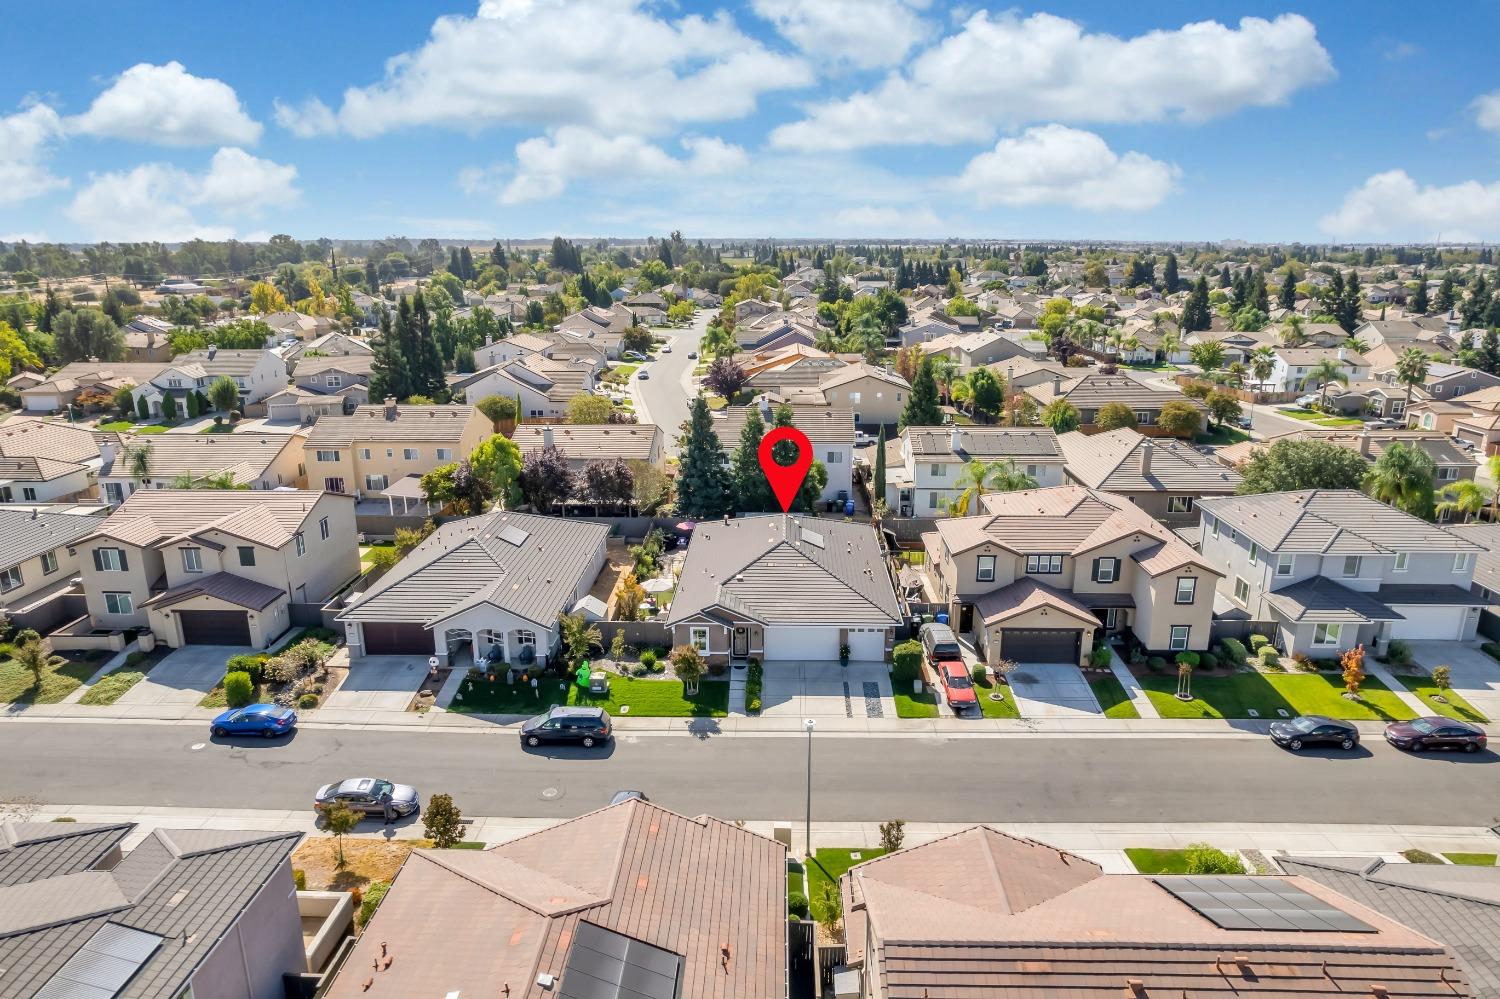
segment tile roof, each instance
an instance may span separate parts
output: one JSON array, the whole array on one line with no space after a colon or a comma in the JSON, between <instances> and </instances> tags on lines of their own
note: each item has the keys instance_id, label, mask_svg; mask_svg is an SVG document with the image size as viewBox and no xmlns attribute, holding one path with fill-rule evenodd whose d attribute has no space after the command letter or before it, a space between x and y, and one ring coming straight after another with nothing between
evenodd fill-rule
<instances>
[{"instance_id":1,"label":"tile roof","mask_svg":"<svg viewBox=\"0 0 1500 999\"><path fill-rule=\"evenodd\" d=\"M1060 435L1058 442L1067 460L1067 473L1086 486L1117 492L1163 491L1202 493L1233 493L1240 481L1240 476L1192 447L1174 440L1147 438L1131 428L1090 435L1075 431ZM1150 453L1150 472L1142 471L1148 448Z\"/></svg>"},{"instance_id":2,"label":"tile roof","mask_svg":"<svg viewBox=\"0 0 1500 999\"><path fill-rule=\"evenodd\" d=\"M1207 411L1202 403L1186 396L1178 390L1164 390L1152 388L1125 374L1108 375L1099 373L1090 373L1071 381L1063 380L1060 395L1081 410L1097 410L1109 402L1122 402L1134 410L1154 411L1173 401L1187 402L1199 411ZM1044 404L1055 398L1051 381L1025 388L1026 392Z\"/></svg>"},{"instance_id":3,"label":"tile roof","mask_svg":"<svg viewBox=\"0 0 1500 999\"><path fill-rule=\"evenodd\" d=\"M1363 354L1351 349L1339 347L1300 347L1296 348L1278 347L1273 350L1286 364L1294 366L1315 366L1324 359L1330 359L1347 366L1354 367L1368 366L1370 362Z\"/></svg>"},{"instance_id":4,"label":"tile roof","mask_svg":"<svg viewBox=\"0 0 1500 999\"><path fill-rule=\"evenodd\" d=\"M594 579L584 577L610 530L606 525L501 510L446 522L341 613L340 620L433 623L478 604L490 604L547 629L553 627L559 614L569 609L580 587L586 591ZM512 528L526 534L520 545L512 544L504 532Z\"/></svg>"},{"instance_id":5,"label":"tile roof","mask_svg":"<svg viewBox=\"0 0 1500 999\"><path fill-rule=\"evenodd\" d=\"M996 624L1044 607L1055 609L1080 620L1092 627L1100 623L1090 607L1069 593L1046 585L1031 577L1023 577L1008 585L973 599L974 607L985 625Z\"/></svg>"},{"instance_id":6,"label":"tile roof","mask_svg":"<svg viewBox=\"0 0 1500 999\"><path fill-rule=\"evenodd\" d=\"M793 426L802 431L814 446L853 446L855 427L852 409L792 404ZM714 415L713 428L724 450L731 451L738 445L741 431L748 416L749 407L728 407ZM772 423L763 410L761 416L769 429Z\"/></svg>"},{"instance_id":7,"label":"tile roof","mask_svg":"<svg viewBox=\"0 0 1500 999\"><path fill-rule=\"evenodd\" d=\"M1500 524L1484 524L1451 525L1449 529L1458 536L1479 546L1481 550L1477 554L1473 582L1500 594Z\"/></svg>"},{"instance_id":8,"label":"tile roof","mask_svg":"<svg viewBox=\"0 0 1500 999\"><path fill-rule=\"evenodd\" d=\"M143 602L142 606L167 607L198 596L206 596L254 611L261 611L286 595L284 590L227 572L216 572L187 584L170 589Z\"/></svg>"},{"instance_id":9,"label":"tile roof","mask_svg":"<svg viewBox=\"0 0 1500 999\"><path fill-rule=\"evenodd\" d=\"M211 377L228 376L249 376L270 352L265 350L242 350L214 348L211 353L208 349L186 352L174 358L170 364L173 368L196 364L201 366L205 373Z\"/></svg>"},{"instance_id":10,"label":"tile roof","mask_svg":"<svg viewBox=\"0 0 1500 999\"><path fill-rule=\"evenodd\" d=\"M418 995L497 995L508 985L512 999L537 999L570 992L566 968L584 926L600 927L681 956L681 997L696 999L770 999L784 994L786 969L786 851L779 843L710 817L687 818L641 800L629 800L483 851L414 850L395 880L376 915L327 993L329 999L402 999ZM383 942L396 959L387 971L371 973L369 969ZM553 991L535 984L542 973L561 979Z\"/></svg>"},{"instance_id":11,"label":"tile roof","mask_svg":"<svg viewBox=\"0 0 1500 999\"><path fill-rule=\"evenodd\" d=\"M717 608L770 625L886 626L900 622L900 611L875 531L868 525L794 515L763 515L700 523L694 531L667 622L668 626Z\"/></svg>"},{"instance_id":12,"label":"tile roof","mask_svg":"<svg viewBox=\"0 0 1500 999\"><path fill-rule=\"evenodd\" d=\"M1199 502L1199 508L1224 521L1267 551L1351 555L1438 551L1476 551L1477 547L1446 528L1418 519L1354 490L1312 490L1225 497L1207 497Z\"/></svg>"},{"instance_id":13,"label":"tile roof","mask_svg":"<svg viewBox=\"0 0 1500 999\"><path fill-rule=\"evenodd\" d=\"M229 472L241 484L249 484L263 477L289 447L300 455L304 439L300 434L251 433L211 434L169 434L145 435L119 434L119 445L100 467L99 476L131 477L129 454L134 448L149 448L149 471L151 480L170 482L185 475L197 480Z\"/></svg>"},{"instance_id":14,"label":"tile roof","mask_svg":"<svg viewBox=\"0 0 1500 999\"><path fill-rule=\"evenodd\" d=\"M17 418L0 425L0 455L9 458L32 457L51 459L55 461L84 463L99 457L98 439L91 431L60 422Z\"/></svg>"},{"instance_id":15,"label":"tile roof","mask_svg":"<svg viewBox=\"0 0 1500 999\"><path fill-rule=\"evenodd\" d=\"M1351 589L1323 576L1313 576L1266 594L1267 603L1277 612L1289 620L1298 623L1366 623L1380 621L1404 620L1404 616L1396 612L1374 595Z\"/></svg>"},{"instance_id":16,"label":"tile roof","mask_svg":"<svg viewBox=\"0 0 1500 999\"><path fill-rule=\"evenodd\" d=\"M115 849L133 827L129 824L53 823L0 822L0 888L88 870Z\"/></svg>"},{"instance_id":17,"label":"tile roof","mask_svg":"<svg viewBox=\"0 0 1500 999\"><path fill-rule=\"evenodd\" d=\"M552 430L553 446L566 457L577 459L608 458L622 458L628 460L649 460L660 447L662 436L661 429L653 424L604 424L586 425L570 424L547 426L522 423L514 428L512 440L523 454L542 449L546 430Z\"/></svg>"},{"instance_id":18,"label":"tile roof","mask_svg":"<svg viewBox=\"0 0 1500 999\"><path fill-rule=\"evenodd\" d=\"M285 544L300 530L320 498L334 495L351 502L354 498L316 491L296 490L245 491L237 490L141 490L132 493L88 538L110 538L141 546L152 546L213 529L255 543L277 548Z\"/></svg>"},{"instance_id":19,"label":"tile roof","mask_svg":"<svg viewBox=\"0 0 1500 999\"><path fill-rule=\"evenodd\" d=\"M1025 458L1059 459L1063 457L1057 433L1045 428L955 427L909 427L904 431L914 459L955 456L966 461L970 459ZM953 437L958 437L958 449L953 448Z\"/></svg>"},{"instance_id":20,"label":"tile roof","mask_svg":"<svg viewBox=\"0 0 1500 999\"><path fill-rule=\"evenodd\" d=\"M47 552L73 543L97 529L103 522L101 517L71 513L57 513L0 508L0 567L10 567Z\"/></svg>"},{"instance_id":21,"label":"tile roof","mask_svg":"<svg viewBox=\"0 0 1500 999\"><path fill-rule=\"evenodd\" d=\"M87 471L87 466L80 463L33 457L21 457L19 458L0 458L0 482L49 482L75 473Z\"/></svg>"},{"instance_id":22,"label":"tile roof","mask_svg":"<svg viewBox=\"0 0 1500 999\"><path fill-rule=\"evenodd\" d=\"M45 391L52 388L71 390L78 386L98 383L142 385L163 372L169 365L161 361L150 362L74 361L64 365L32 389L23 391Z\"/></svg>"},{"instance_id":23,"label":"tile roof","mask_svg":"<svg viewBox=\"0 0 1500 999\"><path fill-rule=\"evenodd\" d=\"M469 405L396 405L394 418L387 415L387 407L381 404L358 406L351 415L327 415L319 418L306 438L307 445L353 444L366 441L400 441L449 443L458 441L476 410Z\"/></svg>"},{"instance_id":24,"label":"tile roof","mask_svg":"<svg viewBox=\"0 0 1500 999\"><path fill-rule=\"evenodd\" d=\"M1433 431L1372 431L1350 432L1294 430L1272 436L1260 441L1247 440L1218 449L1215 456L1219 462L1235 467L1249 460L1251 456L1282 440L1313 439L1335 444L1363 453L1372 462L1394 443L1417 447L1429 455L1439 465L1473 466L1474 460L1456 447L1447 435Z\"/></svg>"}]
</instances>

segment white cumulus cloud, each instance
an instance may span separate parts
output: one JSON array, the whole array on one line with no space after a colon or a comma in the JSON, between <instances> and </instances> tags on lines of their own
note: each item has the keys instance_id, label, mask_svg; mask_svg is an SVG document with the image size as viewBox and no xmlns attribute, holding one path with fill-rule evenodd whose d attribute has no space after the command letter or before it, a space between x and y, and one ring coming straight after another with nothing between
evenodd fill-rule
<instances>
[{"instance_id":1,"label":"white cumulus cloud","mask_svg":"<svg viewBox=\"0 0 1500 999\"><path fill-rule=\"evenodd\" d=\"M980 11L970 16L959 31L916 56L906 68L892 73L873 89L813 106L805 119L776 128L771 140L778 146L806 149L857 148L874 145L988 141L1000 126L1042 121L1127 123L1173 119L1201 121L1249 107L1282 104L1299 89L1329 79L1334 73L1330 56L1317 39L1315 25L1300 15L1284 14L1270 20L1246 16L1234 28L1215 21L1194 22L1175 30L1155 30L1130 38L1086 32L1080 23L1043 12L1024 18L1017 13Z\"/></svg>"},{"instance_id":2,"label":"white cumulus cloud","mask_svg":"<svg viewBox=\"0 0 1500 999\"><path fill-rule=\"evenodd\" d=\"M338 126L337 115L325 104L314 96L298 104L290 104L277 99L273 101L273 114L276 123L301 139L336 133Z\"/></svg>"},{"instance_id":3,"label":"white cumulus cloud","mask_svg":"<svg viewBox=\"0 0 1500 999\"><path fill-rule=\"evenodd\" d=\"M435 125L470 131L493 125L583 126L618 134L664 133L686 124L739 118L753 112L760 94L809 84L814 77L802 59L774 52L738 29L730 15L661 17L650 0L486 0L474 16L451 15L437 18L424 45L388 60L384 78L368 86L347 88L336 112L320 103L282 104L276 120L297 134L328 131L332 115L342 130L363 138L410 126Z\"/></svg>"},{"instance_id":4,"label":"white cumulus cloud","mask_svg":"<svg viewBox=\"0 0 1500 999\"><path fill-rule=\"evenodd\" d=\"M52 108L39 104L0 118L0 204L14 204L67 185L67 181L51 174L46 164L52 141L62 134L62 121Z\"/></svg>"},{"instance_id":5,"label":"white cumulus cloud","mask_svg":"<svg viewBox=\"0 0 1500 999\"><path fill-rule=\"evenodd\" d=\"M1493 239L1500 235L1500 182L1486 184L1474 179L1448 185L1421 186L1403 170L1395 169L1374 175L1348 194L1338 209L1321 219L1320 224L1325 231L1338 239L1436 239L1466 240Z\"/></svg>"},{"instance_id":6,"label":"white cumulus cloud","mask_svg":"<svg viewBox=\"0 0 1500 999\"><path fill-rule=\"evenodd\" d=\"M752 7L756 14L772 23L780 34L806 54L817 61L844 63L859 69L871 69L899 64L911 49L926 39L932 28L919 14L928 6L927 0L753 0Z\"/></svg>"},{"instance_id":7,"label":"white cumulus cloud","mask_svg":"<svg viewBox=\"0 0 1500 999\"><path fill-rule=\"evenodd\" d=\"M180 241L192 238L225 239L235 235L229 219L258 216L268 209L289 207L297 202L301 193L295 186L296 168L252 156L238 148L227 147L217 150L206 172L196 174L165 162L144 163L130 170L96 175L80 190L67 210L68 216L95 239ZM199 220L202 209L218 217L212 223Z\"/></svg>"},{"instance_id":8,"label":"white cumulus cloud","mask_svg":"<svg viewBox=\"0 0 1500 999\"><path fill-rule=\"evenodd\" d=\"M1489 131L1500 133L1500 91L1495 91L1480 96L1472 102L1471 107L1475 115L1476 123L1482 128Z\"/></svg>"},{"instance_id":9,"label":"white cumulus cloud","mask_svg":"<svg viewBox=\"0 0 1500 999\"><path fill-rule=\"evenodd\" d=\"M1053 204L1094 211L1125 211L1152 208L1165 199L1180 173L1177 167L1135 151L1117 155L1098 134L1054 124L1028 129L1018 137L999 140L994 149L974 157L953 185L982 206L1019 206Z\"/></svg>"},{"instance_id":10,"label":"white cumulus cloud","mask_svg":"<svg viewBox=\"0 0 1500 999\"><path fill-rule=\"evenodd\" d=\"M108 89L101 93L84 113L68 120L71 129L84 134L166 146L251 145L259 140L263 127L248 115L233 88L220 80L194 76L180 63L173 61L160 66L142 62L126 70Z\"/></svg>"}]
</instances>

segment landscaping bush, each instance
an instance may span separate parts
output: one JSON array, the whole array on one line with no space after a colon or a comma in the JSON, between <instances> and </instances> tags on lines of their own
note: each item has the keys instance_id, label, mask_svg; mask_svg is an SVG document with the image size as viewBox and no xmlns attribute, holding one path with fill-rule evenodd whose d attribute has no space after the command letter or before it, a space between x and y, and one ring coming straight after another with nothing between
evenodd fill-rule
<instances>
[{"instance_id":1,"label":"landscaping bush","mask_svg":"<svg viewBox=\"0 0 1500 999\"><path fill-rule=\"evenodd\" d=\"M1199 655L1199 666L1204 669L1209 670L1217 668L1219 664L1218 657L1210 652L1204 652Z\"/></svg>"},{"instance_id":2,"label":"landscaping bush","mask_svg":"<svg viewBox=\"0 0 1500 999\"><path fill-rule=\"evenodd\" d=\"M1095 668L1104 669L1110 666L1112 656L1110 650L1107 646L1101 645L1093 650L1090 655L1090 663Z\"/></svg>"},{"instance_id":3,"label":"landscaping bush","mask_svg":"<svg viewBox=\"0 0 1500 999\"><path fill-rule=\"evenodd\" d=\"M391 886L386 882L376 881L371 883L364 889L359 904L359 922L361 926L367 925Z\"/></svg>"},{"instance_id":4,"label":"landscaping bush","mask_svg":"<svg viewBox=\"0 0 1500 999\"><path fill-rule=\"evenodd\" d=\"M297 891L306 891L306 876L305 871L298 869L293 869L294 884Z\"/></svg>"},{"instance_id":5,"label":"landscaping bush","mask_svg":"<svg viewBox=\"0 0 1500 999\"><path fill-rule=\"evenodd\" d=\"M1446 691L1451 689L1451 667L1447 665L1437 665L1431 671L1431 678L1434 686L1441 691Z\"/></svg>"},{"instance_id":6,"label":"landscaping bush","mask_svg":"<svg viewBox=\"0 0 1500 999\"><path fill-rule=\"evenodd\" d=\"M1266 636L1259 634L1252 634L1248 637L1251 649L1258 652L1262 647L1270 644L1270 640Z\"/></svg>"},{"instance_id":7,"label":"landscaping bush","mask_svg":"<svg viewBox=\"0 0 1500 999\"><path fill-rule=\"evenodd\" d=\"M1500 660L1500 643L1486 642L1481 645L1481 650L1493 658Z\"/></svg>"},{"instance_id":8,"label":"landscaping bush","mask_svg":"<svg viewBox=\"0 0 1500 999\"><path fill-rule=\"evenodd\" d=\"M893 672L895 679L908 685L920 677L921 665L923 653L921 643L915 640L909 640L896 646L892 653Z\"/></svg>"},{"instance_id":9,"label":"landscaping bush","mask_svg":"<svg viewBox=\"0 0 1500 999\"><path fill-rule=\"evenodd\" d=\"M658 658L656 652L651 649L646 649L641 653L640 660L641 666L649 671L657 665Z\"/></svg>"},{"instance_id":10,"label":"landscaping bush","mask_svg":"<svg viewBox=\"0 0 1500 999\"><path fill-rule=\"evenodd\" d=\"M1205 843L1189 844L1186 850L1186 873L1195 875L1216 874L1246 874L1244 865L1239 857L1213 847Z\"/></svg>"},{"instance_id":11,"label":"landscaping bush","mask_svg":"<svg viewBox=\"0 0 1500 999\"><path fill-rule=\"evenodd\" d=\"M268 661L269 657L263 654L242 654L228 658L225 670L243 672L249 675L253 682L261 682L264 677L264 664Z\"/></svg>"},{"instance_id":12,"label":"landscaping bush","mask_svg":"<svg viewBox=\"0 0 1500 999\"><path fill-rule=\"evenodd\" d=\"M1441 864L1444 862L1432 853L1419 849L1409 849L1401 852L1401 856L1411 863L1416 864Z\"/></svg>"},{"instance_id":13,"label":"landscaping bush","mask_svg":"<svg viewBox=\"0 0 1500 999\"><path fill-rule=\"evenodd\" d=\"M1233 638L1224 638L1221 643L1221 651L1234 665L1246 665L1248 658L1247 651L1243 643Z\"/></svg>"},{"instance_id":14,"label":"landscaping bush","mask_svg":"<svg viewBox=\"0 0 1500 999\"><path fill-rule=\"evenodd\" d=\"M265 682L276 684L284 684L294 682L302 673L302 664L298 659L287 655L279 655L267 659L262 665L262 677Z\"/></svg>"},{"instance_id":15,"label":"landscaping bush","mask_svg":"<svg viewBox=\"0 0 1500 999\"><path fill-rule=\"evenodd\" d=\"M1185 665L1194 668L1199 667L1202 657L1198 653L1187 651L1183 651L1176 654L1175 660L1180 666Z\"/></svg>"},{"instance_id":16,"label":"landscaping bush","mask_svg":"<svg viewBox=\"0 0 1500 999\"><path fill-rule=\"evenodd\" d=\"M243 707L251 703L254 695L254 687L250 675L241 671L226 672L224 684L226 703L231 708Z\"/></svg>"},{"instance_id":17,"label":"landscaping bush","mask_svg":"<svg viewBox=\"0 0 1500 999\"><path fill-rule=\"evenodd\" d=\"M987 685L989 681L989 676L987 667L982 663L975 663L971 669L971 678L972 682L978 685Z\"/></svg>"},{"instance_id":18,"label":"landscaping bush","mask_svg":"<svg viewBox=\"0 0 1500 999\"><path fill-rule=\"evenodd\" d=\"M882 850L887 853L893 853L898 851L902 848L904 841L904 820L897 819L881 823L879 827Z\"/></svg>"},{"instance_id":19,"label":"landscaping bush","mask_svg":"<svg viewBox=\"0 0 1500 999\"><path fill-rule=\"evenodd\" d=\"M804 893L796 891L790 891L788 897L788 908L791 915L799 919L806 919L809 914L809 901Z\"/></svg>"},{"instance_id":20,"label":"landscaping bush","mask_svg":"<svg viewBox=\"0 0 1500 999\"><path fill-rule=\"evenodd\" d=\"M319 694L309 692L302 695L297 699L297 705L299 709L306 710L316 708L319 702Z\"/></svg>"},{"instance_id":21,"label":"landscaping bush","mask_svg":"<svg viewBox=\"0 0 1500 999\"><path fill-rule=\"evenodd\" d=\"M1259 655L1260 663L1263 668L1269 668L1280 669L1280 657L1278 652L1273 646L1267 645L1262 645L1259 650Z\"/></svg>"},{"instance_id":22,"label":"landscaping bush","mask_svg":"<svg viewBox=\"0 0 1500 999\"><path fill-rule=\"evenodd\" d=\"M1403 640L1393 640L1387 645L1386 656L1386 661L1394 665L1402 666L1407 665L1413 660L1410 648Z\"/></svg>"},{"instance_id":23,"label":"landscaping bush","mask_svg":"<svg viewBox=\"0 0 1500 999\"><path fill-rule=\"evenodd\" d=\"M1152 656L1147 659L1147 668L1153 672L1163 672L1166 668L1166 661L1162 657L1156 656Z\"/></svg>"},{"instance_id":24,"label":"landscaping bush","mask_svg":"<svg viewBox=\"0 0 1500 999\"><path fill-rule=\"evenodd\" d=\"M751 657L748 664L748 673L745 691L747 714L758 714L762 708L763 667L759 658Z\"/></svg>"}]
</instances>

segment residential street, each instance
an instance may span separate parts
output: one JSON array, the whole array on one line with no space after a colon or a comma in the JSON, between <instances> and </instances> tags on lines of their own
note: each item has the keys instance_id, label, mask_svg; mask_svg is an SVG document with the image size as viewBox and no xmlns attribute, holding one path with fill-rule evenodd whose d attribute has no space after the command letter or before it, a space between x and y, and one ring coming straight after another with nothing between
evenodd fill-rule
<instances>
[{"instance_id":1,"label":"residential street","mask_svg":"<svg viewBox=\"0 0 1500 999\"><path fill-rule=\"evenodd\" d=\"M424 796L449 791L468 814L521 817L573 816L605 804L617 789L640 789L667 808L728 818L799 820L804 810L806 741L803 737L626 736L603 753L572 749L524 752L514 737L337 729L303 730L285 744L248 740L212 742L198 725L17 723L0 726L0 800L173 807L291 809L309 806L320 783L365 774L416 784ZM1263 739L1038 738L820 738L814 742L814 817L821 821L872 821L898 817L929 822L1249 822L1490 825L1500 816L1493 790L1500 763L1494 753L1403 755L1374 740L1355 753L1285 753Z\"/></svg>"},{"instance_id":2,"label":"residential street","mask_svg":"<svg viewBox=\"0 0 1500 999\"><path fill-rule=\"evenodd\" d=\"M712 309L698 309L688 327L654 331L669 337L672 353L658 352L655 359L642 366L651 376L646 380L632 379L637 412L642 422L654 423L660 426L665 436L668 455L677 455L677 437L680 425L688 419L690 402L693 396L688 384L692 369L699 362L687 357L688 353L695 352L709 322L718 312Z\"/></svg>"}]
</instances>

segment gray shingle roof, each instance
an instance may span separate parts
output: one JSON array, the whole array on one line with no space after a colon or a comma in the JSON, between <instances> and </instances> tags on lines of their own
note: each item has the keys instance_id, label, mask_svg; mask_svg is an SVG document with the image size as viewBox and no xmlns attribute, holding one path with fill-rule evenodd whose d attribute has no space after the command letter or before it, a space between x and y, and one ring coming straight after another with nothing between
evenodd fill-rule
<instances>
[{"instance_id":1,"label":"gray shingle roof","mask_svg":"<svg viewBox=\"0 0 1500 999\"><path fill-rule=\"evenodd\" d=\"M35 512L0 508L0 567L14 566L48 551L70 544L97 529L103 521L99 517L73 514Z\"/></svg>"},{"instance_id":2,"label":"gray shingle roof","mask_svg":"<svg viewBox=\"0 0 1500 999\"><path fill-rule=\"evenodd\" d=\"M142 606L166 607L197 596L207 596L258 612L285 595L285 590L227 572L216 572L191 583L168 590L144 602Z\"/></svg>"},{"instance_id":3,"label":"gray shingle roof","mask_svg":"<svg viewBox=\"0 0 1500 999\"><path fill-rule=\"evenodd\" d=\"M1201 499L1199 508L1224 521L1267 551L1351 555L1441 551L1454 552L1480 550L1478 546L1447 529L1418 519L1354 490L1312 490Z\"/></svg>"},{"instance_id":4,"label":"gray shingle roof","mask_svg":"<svg viewBox=\"0 0 1500 999\"><path fill-rule=\"evenodd\" d=\"M1058 438L1062 453L1067 457L1067 473L1085 486L1117 492L1168 491L1198 494L1233 493L1241 480L1239 475L1194 448L1174 440L1148 438L1131 429L1122 429L1088 436L1075 430ZM1148 447L1150 451L1150 472L1143 471L1144 455Z\"/></svg>"},{"instance_id":5,"label":"gray shingle roof","mask_svg":"<svg viewBox=\"0 0 1500 999\"><path fill-rule=\"evenodd\" d=\"M559 614L569 609L580 586L586 589L594 580L582 578L609 533L606 525L505 511L497 511L446 523L375 583L371 590L340 615L340 620L433 623L475 604L488 603L549 629ZM527 534L519 547L501 536L510 527Z\"/></svg>"},{"instance_id":6,"label":"gray shingle roof","mask_svg":"<svg viewBox=\"0 0 1500 999\"><path fill-rule=\"evenodd\" d=\"M523 454L542 448L548 429L552 432L553 446L566 457L579 460L621 458L629 460L648 460L659 446L662 430L654 424L545 425L523 424L514 428L512 440Z\"/></svg>"},{"instance_id":7,"label":"gray shingle roof","mask_svg":"<svg viewBox=\"0 0 1500 999\"><path fill-rule=\"evenodd\" d=\"M914 459L955 456L961 459L1033 458L1054 459L1063 457L1057 433L1044 428L959 427L909 427L905 430ZM953 448L954 431L958 435L958 449Z\"/></svg>"},{"instance_id":8,"label":"gray shingle roof","mask_svg":"<svg viewBox=\"0 0 1500 999\"><path fill-rule=\"evenodd\" d=\"M119 844L132 828L130 824L26 823L0 823L0 888L89 869Z\"/></svg>"},{"instance_id":9,"label":"gray shingle roof","mask_svg":"<svg viewBox=\"0 0 1500 999\"><path fill-rule=\"evenodd\" d=\"M1314 576L1270 593L1265 597L1272 608L1290 620L1299 623L1365 623L1373 621L1403 620L1404 616L1396 612L1372 595L1354 590L1321 576Z\"/></svg>"},{"instance_id":10,"label":"gray shingle roof","mask_svg":"<svg viewBox=\"0 0 1500 999\"><path fill-rule=\"evenodd\" d=\"M855 430L852 409L792 404L793 426L804 433L815 448L821 446L853 446ZM749 412L748 407L730 407L715 415L713 427L724 450L731 451L738 446L740 435ZM762 412L762 417L769 430L773 421Z\"/></svg>"},{"instance_id":11,"label":"gray shingle roof","mask_svg":"<svg viewBox=\"0 0 1500 999\"><path fill-rule=\"evenodd\" d=\"M441 443L457 442L475 411L474 406L460 405L397 405L395 418L388 418L385 405L373 404L356 408L353 414L344 416L326 415L319 418L306 439L309 445L352 444L363 441L433 441Z\"/></svg>"}]
</instances>

